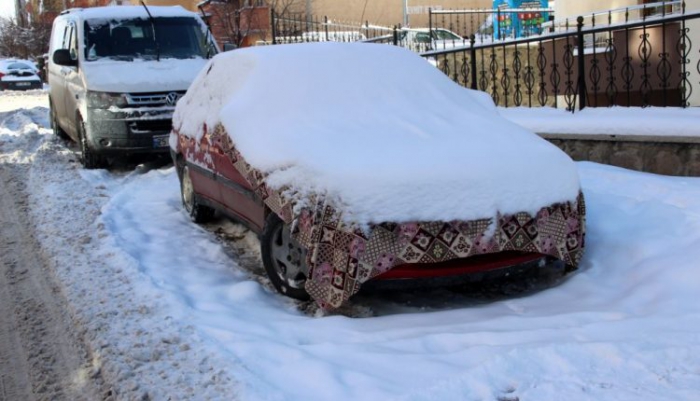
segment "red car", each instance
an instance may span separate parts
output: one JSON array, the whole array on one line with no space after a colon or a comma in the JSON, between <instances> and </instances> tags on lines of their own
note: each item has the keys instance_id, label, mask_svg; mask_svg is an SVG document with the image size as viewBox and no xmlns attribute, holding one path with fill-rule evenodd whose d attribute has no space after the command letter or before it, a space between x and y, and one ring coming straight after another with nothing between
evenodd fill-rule
<instances>
[{"instance_id":1,"label":"red car","mask_svg":"<svg viewBox=\"0 0 700 401\"><path fill-rule=\"evenodd\" d=\"M260 235L264 266L274 286L282 293L298 299L313 298L324 308L341 306L367 280L448 277L505 268L530 262L557 260L575 269L583 251L585 209L574 163L551 144L499 118L477 93L458 87L418 56L387 46L363 44L303 44L239 50L214 57L177 106L170 150L181 182L182 203L194 222L204 222L217 210L241 222ZM412 92L424 96L415 110L392 110L400 119L390 119L382 108L387 101L405 101L393 91L394 87L411 100ZM469 119L458 118L450 125L443 122L451 118L442 112L455 101L476 109ZM399 71L409 70L412 79L423 78L427 92L403 89ZM499 155L514 160L503 167L487 154L497 145ZM354 153L356 149L372 148L374 140L382 151ZM296 92L298 82L306 83L309 93ZM421 150L428 153L424 158L405 157ZM374 118L367 102L382 110ZM433 130L445 130L448 134L430 135ZM485 166L483 171L469 171L469 167ZM432 121L432 115L442 116L439 124ZM381 148L389 142L399 150ZM285 90L287 79L296 83ZM548 181L537 176L548 173ZM286 65L282 73L277 66Z\"/></svg>"}]
</instances>

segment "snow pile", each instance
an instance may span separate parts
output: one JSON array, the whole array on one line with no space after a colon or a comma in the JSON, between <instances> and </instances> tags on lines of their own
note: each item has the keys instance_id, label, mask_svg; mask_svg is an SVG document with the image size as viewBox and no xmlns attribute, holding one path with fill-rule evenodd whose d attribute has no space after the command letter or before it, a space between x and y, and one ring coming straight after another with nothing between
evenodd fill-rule
<instances>
[{"instance_id":1,"label":"snow pile","mask_svg":"<svg viewBox=\"0 0 700 401\"><path fill-rule=\"evenodd\" d=\"M344 220L358 223L469 220L494 216L498 213L535 212L549 204L575 200L579 190L578 176L571 159L558 149L529 132L499 117L495 108L478 95L457 85L410 51L385 45L341 43L317 43L244 49L219 55L202 71L176 109L173 125L179 133L202 138L204 123L210 128L221 122L245 159L255 168L269 174L266 182L274 188L291 187L303 196L313 193L325 194L343 205Z\"/></svg>"},{"instance_id":2,"label":"snow pile","mask_svg":"<svg viewBox=\"0 0 700 401\"><path fill-rule=\"evenodd\" d=\"M635 107L587 108L573 113L564 110L547 107L535 108L498 108L499 114L511 121L539 134L561 134L667 136L700 137L700 125L696 122L700 120L700 108L654 107L643 108Z\"/></svg>"}]
</instances>

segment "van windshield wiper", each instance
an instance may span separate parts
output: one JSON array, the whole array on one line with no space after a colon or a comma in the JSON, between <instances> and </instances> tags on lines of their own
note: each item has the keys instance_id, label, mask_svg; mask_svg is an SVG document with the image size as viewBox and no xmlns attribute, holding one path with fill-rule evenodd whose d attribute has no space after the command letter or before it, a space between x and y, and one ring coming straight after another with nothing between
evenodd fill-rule
<instances>
[{"instance_id":1,"label":"van windshield wiper","mask_svg":"<svg viewBox=\"0 0 700 401\"><path fill-rule=\"evenodd\" d=\"M156 36L155 21L146 5L143 0L140 1L141 4L145 9L148 15L152 30L153 39L155 44L156 52L156 61L159 61L160 57L160 50L158 41Z\"/></svg>"}]
</instances>

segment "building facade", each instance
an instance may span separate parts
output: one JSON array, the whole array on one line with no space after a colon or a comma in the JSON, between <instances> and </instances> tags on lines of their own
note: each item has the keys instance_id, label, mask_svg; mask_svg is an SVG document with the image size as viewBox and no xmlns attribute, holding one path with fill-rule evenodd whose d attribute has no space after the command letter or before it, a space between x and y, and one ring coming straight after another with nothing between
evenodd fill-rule
<instances>
[{"instance_id":1,"label":"building facade","mask_svg":"<svg viewBox=\"0 0 700 401\"><path fill-rule=\"evenodd\" d=\"M327 16L333 20L360 23L368 22L375 25L388 26L400 25L416 28L429 26L428 15L430 9L437 10L491 9L493 0L363 0L309 0L312 14L320 16Z\"/></svg>"}]
</instances>

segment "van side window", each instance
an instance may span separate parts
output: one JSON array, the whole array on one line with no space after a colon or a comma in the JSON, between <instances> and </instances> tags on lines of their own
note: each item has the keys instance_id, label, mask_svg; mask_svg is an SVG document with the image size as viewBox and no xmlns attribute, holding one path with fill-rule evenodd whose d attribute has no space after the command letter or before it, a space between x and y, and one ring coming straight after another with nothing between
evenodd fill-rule
<instances>
[{"instance_id":1,"label":"van side window","mask_svg":"<svg viewBox=\"0 0 700 401\"><path fill-rule=\"evenodd\" d=\"M70 40L72 29L73 29L71 24L68 24L65 29L63 39L61 46L62 49L67 49L69 48Z\"/></svg>"},{"instance_id":2,"label":"van side window","mask_svg":"<svg viewBox=\"0 0 700 401\"><path fill-rule=\"evenodd\" d=\"M72 60L78 60L77 34L77 30L74 23L69 23L69 35L67 38L67 43L65 43L65 48L69 49Z\"/></svg>"},{"instance_id":3,"label":"van side window","mask_svg":"<svg viewBox=\"0 0 700 401\"><path fill-rule=\"evenodd\" d=\"M54 28L54 33L52 36L52 41L50 45L51 49L55 51L56 50L64 48L63 44L67 33L68 25L65 20L58 20Z\"/></svg>"}]
</instances>

